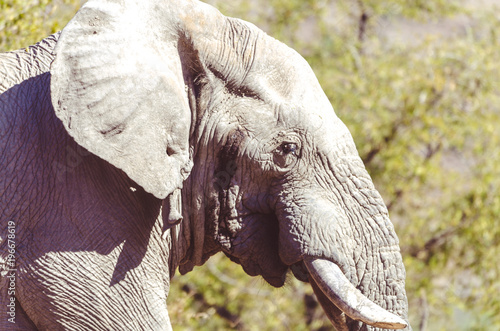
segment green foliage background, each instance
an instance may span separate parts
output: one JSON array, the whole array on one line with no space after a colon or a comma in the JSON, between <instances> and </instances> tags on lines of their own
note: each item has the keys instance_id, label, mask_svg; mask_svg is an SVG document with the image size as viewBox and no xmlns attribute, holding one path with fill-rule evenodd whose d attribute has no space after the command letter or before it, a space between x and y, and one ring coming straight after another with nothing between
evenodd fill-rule
<instances>
[{"instance_id":1,"label":"green foliage background","mask_svg":"<svg viewBox=\"0 0 500 331\"><path fill-rule=\"evenodd\" d=\"M399 236L407 273L407 290L410 303L410 320L415 330L500 330L500 191L500 21L499 10L477 8L469 6L473 1L333 0L244 0L222 1L210 0L224 14L247 19L298 51L308 60L339 115L351 130L361 155L378 188L384 197ZM308 285L291 278L283 289L273 289L260 279L248 277L240 267L217 255L203 267L174 280L168 302L170 315L176 330L202 329L279 330L331 330ZM81 4L79 0L9 0L0 2L0 51L25 47L62 28Z\"/></svg>"}]
</instances>

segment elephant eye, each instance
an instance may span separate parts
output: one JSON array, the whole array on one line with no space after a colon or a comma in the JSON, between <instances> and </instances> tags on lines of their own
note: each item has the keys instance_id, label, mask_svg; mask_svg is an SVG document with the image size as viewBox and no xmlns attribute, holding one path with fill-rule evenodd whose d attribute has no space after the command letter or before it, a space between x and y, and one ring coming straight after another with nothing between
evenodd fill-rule
<instances>
[{"instance_id":1,"label":"elephant eye","mask_svg":"<svg viewBox=\"0 0 500 331\"><path fill-rule=\"evenodd\" d=\"M297 158L299 153L299 148L297 144L289 142L285 142L280 145L275 151L274 156L274 162L281 168L288 168L293 165Z\"/></svg>"},{"instance_id":2,"label":"elephant eye","mask_svg":"<svg viewBox=\"0 0 500 331\"><path fill-rule=\"evenodd\" d=\"M289 154L296 155L297 149L297 144L293 143L284 143L281 147L283 154Z\"/></svg>"}]
</instances>

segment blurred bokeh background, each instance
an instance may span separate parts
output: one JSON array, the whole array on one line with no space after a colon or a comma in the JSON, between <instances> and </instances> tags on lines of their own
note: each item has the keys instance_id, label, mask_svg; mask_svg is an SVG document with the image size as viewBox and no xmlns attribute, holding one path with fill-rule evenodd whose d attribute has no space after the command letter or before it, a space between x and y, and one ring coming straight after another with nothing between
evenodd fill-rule
<instances>
[{"instance_id":1,"label":"blurred bokeh background","mask_svg":"<svg viewBox=\"0 0 500 331\"><path fill-rule=\"evenodd\" d=\"M224 1L208 0L226 15L248 20L301 53L311 65L337 113L349 127L367 168L387 204L398 235L407 272L407 290L410 306L410 321L415 330L500 330L500 0L242 0ZM261 279L248 277L240 267L221 255L216 255L203 266L184 276L175 276L168 301L170 315L176 330L332 330L308 286L291 278L283 289L273 289ZM64 27L84 1L76 0L2 0L0 4L0 52L25 47Z\"/></svg>"}]
</instances>

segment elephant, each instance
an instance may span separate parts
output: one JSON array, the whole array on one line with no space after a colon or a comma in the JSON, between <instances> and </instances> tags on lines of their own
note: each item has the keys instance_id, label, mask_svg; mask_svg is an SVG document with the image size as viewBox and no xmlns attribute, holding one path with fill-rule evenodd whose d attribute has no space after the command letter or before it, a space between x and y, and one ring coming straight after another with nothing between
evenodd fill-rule
<instances>
[{"instance_id":1,"label":"elephant","mask_svg":"<svg viewBox=\"0 0 500 331\"><path fill-rule=\"evenodd\" d=\"M30 330L171 330L166 301L171 279L178 269L182 275L205 263L215 253L222 252L252 276L262 276L271 286L282 287L288 273L309 284L336 330L410 329L405 284L405 271L396 234L385 205L360 158L349 130L337 116L308 63L296 52L247 21L223 16L217 9L196 0L88 0L63 30L28 48L0 54L0 183L1 229L0 236L1 310L0 329Z\"/></svg>"}]
</instances>

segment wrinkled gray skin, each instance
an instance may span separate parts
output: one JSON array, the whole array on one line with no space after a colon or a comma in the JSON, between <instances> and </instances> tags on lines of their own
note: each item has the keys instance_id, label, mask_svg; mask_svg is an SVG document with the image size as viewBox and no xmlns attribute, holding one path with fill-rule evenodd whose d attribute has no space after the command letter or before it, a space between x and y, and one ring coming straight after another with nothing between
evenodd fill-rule
<instances>
[{"instance_id":1,"label":"wrinkled gray skin","mask_svg":"<svg viewBox=\"0 0 500 331\"><path fill-rule=\"evenodd\" d=\"M213 8L195 1L186 1L90 0L63 31L30 48L0 55L0 154L1 262L0 329L116 329L170 329L166 303L170 279L178 266L182 274L203 263L216 252L222 251L251 275L262 275L272 286L282 286L289 268L301 280L310 281L327 314L338 330L379 329L346 317L311 276L312 264L305 267L303 261L334 262L353 285L372 301L407 320L407 302L404 286L405 273L395 233L384 204L362 164L348 130L336 116L309 66L298 54L248 23L223 16ZM8 222L15 222L15 271L16 324L9 323L6 308L9 301Z\"/></svg>"}]
</instances>

